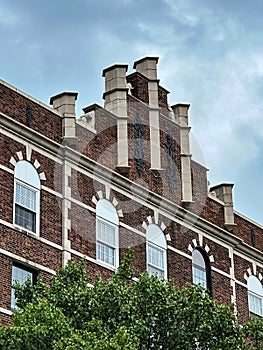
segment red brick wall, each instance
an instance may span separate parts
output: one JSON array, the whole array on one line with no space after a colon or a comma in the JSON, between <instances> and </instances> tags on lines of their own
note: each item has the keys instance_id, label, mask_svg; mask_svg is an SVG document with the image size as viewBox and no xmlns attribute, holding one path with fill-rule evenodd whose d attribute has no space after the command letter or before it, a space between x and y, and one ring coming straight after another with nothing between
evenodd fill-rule
<instances>
[{"instance_id":1,"label":"red brick wall","mask_svg":"<svg viewBox=\"0 0 263 350\"><path fill-rule=\"evenodd\" d=\"M23 145L8 137L1 133L0 142L0 159L1 165L3 165L11 169L14 169L13 165L10 162L10 158L13 157L11 156L16 157L16 152L24 150L23 151L24 155L25 153L25 149L24 145Z\"/></svg>"},{"instance_id":2,"label":"red brick wall","mask_svg":"<svg viewBox=\"0 0 263 350\"><path fill-rule=\"evenodd\" d=\"M215 262L211 264L218 269L222 270L224 272L229 274L230 272L231 261L229 257L229 250L221 245L216 243L213 241L206 238L204 238L203 243L204 248L206 244L207 244L210 250L210 252L209 253L213 255Z\"/></svg>"},{"instance_id":3,"label":"red brick wall","mask_svg":"<svg viewBox=\"0 0 263 350\"><path fill-rule=\"evenodd\" d=\"M160 138L161 160L161 166L163 170L161 173L162 177L163 185L163 196L175 203L180 205L182 196L181 189L182 186L181 181L181 177L180 142L179 140L180 136L179 132L179 128L172 123L169 119L161 117L160 120ZM174 158L174 176L171 177L171 184L169 181L169 172L170 174L169 163L170 161L168 157L169 150L168 147L168 136L173 137L173 148L172 155Z\"/></svg>"},{"instance_id":4,"label":"red brick wall","mask_svg":"<svg viewBox=\"0 0 263 350\"><path fill-rule=\"evenodd\" d=\"M43 190L41 191L40 210L40 236L54 243L61 245L62 243L62 218L61 203L61 199Z\"/></svg>"},{"instance_id":5,"label":"red brick wall","mask_svg":"<svg viewBox=\"0 0 263 350\"><path fill-rule=\"evenodd\" d=\"M13 175L4 171L0 169L0 192L1 196L0 207L0 218L10 223L12 223L13 219L13 201L14 183L14 179Z\"/></svg>"},{"instance_id":6,"label":"red brick wall","mask_svg":"<svg viewBox=\"0 0 263 350\"><path fill-rule=\"evenodd\" d=\"M242 324L246 323L247 322L249 318L248 301L248 293L247 288L244 287L238 284L236 284L236 303L239 320L241 323Z\"/></svg>"},{"instance_id":7,"label":"red brick wall","mask_svg":"<svg viewBox=\"0 0 263 350\"><path fill-rule=\"evenodd\" d=\"M0 312L0 319L1 325L6 326L10 326L12 324L12 320L11 316L5 314Z\"/></svg>"},{"instance_id":8,"label":"red brick wall","mask_svg":"<svg viewBox=\"0 0 263 350\"><path fill-rule=\"evenodd\" d=\"M168 250L167 259L167 264L169 279L176 285L180 287L181 287L188 283L192 283L192 265L191 260L184 257L175 252Z\"/></svg>"},{"instance_id":9,"label":"red brick wall","mask_svg":"<svg viewBox=\"0 0 263 350\"><path fill-rule=\"evenodd\" d=\"M212 290L213 298L218 302L221 304L230 305L231 303L231 295L233 292L232 288L230 285L230 278L227 277L220 274L215 271L212 271Z\"/></svg>"},{"instance_id":10,"label":"red brick wall","mask_svg":"<svg viewBox=\"0 0 263 350\"><path fill-rule=\"evenodd\" d=\"M233 228L233 233L237 236L241 238L246 243L252 247L251 230L255 231L254 232L255 238L255 248L261 251L263 251L263 229L250 222L249 222L240 216L235 214L234 218L236 225L237 226Z\"/></svg>"},{"instance_id":11,"label":"red brick wall","mask_svg":"<svg viewBox=\"0 0 263 350\"><path fill-rule=\"evenodd\" d=\"M59 143L61 142L62 130L62 121L60 117L52 112L13 90L4 85L0 84L0 111L8 116L21 123L28 126L27 119L27 107L31 108L34 118L32 122L31 128L41 134Z\"/></svg>"},{"instance_id":12,"label":"red brick wall","mask_svg":"<svg viewBox=\"0 0 263 350\"><path fill-rule=\"evenodd\" d=\"M167 116L168 116L169 111L168 110L168 105L167 96L169 92L160 86L159 85L158 94L159 106L161 109L161 113Z\"/></svg>"},{"instance_id":13,"label":"red brick wall","mask_svg":"<svg viewBox=\"0 0 263 350\"><path fill-rule=\"evenodd\" d=\"M96 244L96 215L88 210L73 203L72 202L70 212L71 226L72 228L69 233L69 238L71 241L71 245L72 249L79 251L80 253L88 255L96 259L96 248L95 250Z\"/></svg>"},{"instance_id":14,"label":"red brick wall","mask_svg":"<svg viewBox=\"0 0 263 350\"><path fill-rule=\"evenodd\" d=\"M101 108L97 108L95 113L95 117L96 125L95 124L96 133L95 135L88 130L81 126L77 124L76 127L76 135L78 139L77 148L81 153L98 162L112 169L115 169L117 162L117 121L116 117L109 112Z\"/></svg>"},{"instance_id":15,"label":"red brick wall","mask_svg":"<svg viewBox=\"0 0 263 350\"><path fill-rule=\"evenodd\" d=\"M31 158L31 161L33 164L36 158L40 164L40 168L38 169L38 173L44 172L47 180L41 181L42 186L43 185L44 185L50 189L55 191L59 193L62 193L62 166L59 162L59 158L58 156L58 161L54 161L54 160L47 157L40 153L33 150Z\"/></svg>"},{"instance_id":16,"label":"red brick wall","mask_svg":"<svg viewBox=\"0 0 263 350\"><path fill-rule=\"evenodd\" d=\"M56 270L58 268L62 266L61 261L61 253L56 249L50 246L48 246L32 236L33 237L29 236L25 233L16 231L9 228L1 226L1 235L5 236L0 242L0 248L4 249L17 255L48 267L48 268Z\"/></svg>"},{"instance_id":17,"label":"red brick wall","mask_svg":"<svg viewBox=\"0 0 263 350\"><path fill-rule=\"evenodd\" d=\"M234 255L234 259L235 275L236 279L241 282L246 284L247 283L245 279L244 278L244 274L247 273L247 269L251 267L251 264L245 259L235 254Z\"/></svg>"},{"instance_id":18,"label":"red brick wall","mask_svg":"<svg viewBox=\"0 0 263 350\"><path fill-rule=\"evenodd\" d=\"M141 101L147 104L149 104L148 87L148 79L139 73L134 73L132 74L131 74L126 77L128 83L131 83L132 87L132 95Z\"/></svg>"},{"instance_id":19,"label":"red brick wall","mask_svg":"<svg viewBox=\"0 0 263 350\"><path fill-rule=\"evenodd\" d=\"M141 236L133 232L132 231L122 227L120 227L119 232L119 241L120 251L119 258L120 256L120 261L122 261L127 251L128 246L129 247L133 247L134 251L134 255L133 266L137 272L141 273L142 272L146 270L146 237Z\"/></svg>"},{"instance_id":20,"label":"red brick wall","mask_svg":"<svg viewBox=\"0 0 263 350\"><path fill-rule=\"evenodd\" d=\"M147 104L149 104L148 85L148 81L147 77L146 77L141 74L137 72L131 74L126 77L128 83L132 84L132 88L131 92L134 97ZM168 115L168 107L167 96L169 92L165 89L159 85L158 89L158 93L159 105L161 109L161 113L165 115Z\"/></svg>"},{"instance_id":21,"label":"red brick wall","mask_svg":"<svg viewBox=\"0 0 263 350\"><path fill-rule=\"evenodd\" d=\"M11 300L11 294L12 274L12 264L11 259L5 256L1 255L0 256L0 272L1 276L0 291L0 307L10 310ZM3 239L2 232L2 228L4 228L0 226L1 234L1 240Z\"/></svg>"},{"instance_id":22,"label":"red brick wall","mask_svg":"<svg viewBox=\"0 0 263 350\"><path fill-rule=\"evenodd\" d=\"M224 206L210 198L207 197L205 202L205 206L200 210L200 214L199 215L206 220L213 223L214 224L223 229L227 229L226 228L224 224Z\"/></svg>"}]
</instances>

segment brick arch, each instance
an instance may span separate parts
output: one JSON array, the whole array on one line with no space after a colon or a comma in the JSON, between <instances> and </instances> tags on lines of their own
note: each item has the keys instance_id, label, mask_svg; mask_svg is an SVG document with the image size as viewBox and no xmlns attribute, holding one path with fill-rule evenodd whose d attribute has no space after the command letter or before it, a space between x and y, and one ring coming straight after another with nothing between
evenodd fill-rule
<instances>
[{"instance_id":1,"label":"brick arch","mask_svg":"<svg viewBox=\"0 0 263 350\"><path fill-rule=\"evenodd\" d=\"M22 151L17 151L15 155L11 157L9 161L13 166L15 168L16 165L19 161L24 160L29 162L33 165L37 172L41 181L46 181L46 176L44 171L40 172L40 167L41 165L37 159L35 157L34 163L32 160L32 151L31 147L27 146L26 149L26 158L24 158L23 153Z\"/></svg>"},{"instance_id":2,"label":"brick arch","mask_svg":"<svg viewBox=\"0 0 263 350\"><path fill-rule=\"evenodd\" d=\"M263 277L261 273L256 271L256 266L257 265L253 264L253 268L251 270L250 266L244 274L244 278L247 282L248 280L248 278L253 275L258 278L261 283L262 283Z\"/></svg>"},{"instance_id":3,"label":"brick arch","mask_svg":"<svg viewBox=\"0 0 263 350\"><path fill-rule=\"evenodd\" d=\"M206 243L204 247L203 244L203 242L200 238L199 240L193 239L191 243L188 246L188 251L190 251L192 255L192 253L195 248L199 247L203 248L205 252L206 252L208 257L210 261L210 263L213 263L215 261L211 251L208 245Z\"/></svg>"},{"instance_id":4,"label":"brick arch","mask_svg":"<svg viewBox=\"0 0 263 350\"><path fill-rule=\"evenodd\" d=\"M96 196L95 194L92 198L92 202L96 205L97 205L98 201L102 199L106 199L107 200L113 205L116 210L118 217L123 217L123 213L122 210L117 208L119 203L115 197L111 195L111 192L109 187L105 186L105 191L99 190L101 191L97 191Z\"/></svg>"},{"instance_id":5,"label":"brick arch","mask_svg":"<svg viewBox=\"0 0 263 350\"><path fill-rule=\"evenodd\" d=\"M154 217L150 216L147 217L146 221L143 221L142 227L146 230L147 230L147 228L150 224L154 224L160 227L160 228L163 232L167 242L170 242L171 240L170 234L165 234L164 232L166 228L166 226L163 222L159 222L159 215L155 213L155 215Z\"/></svg>"}]
</instances>

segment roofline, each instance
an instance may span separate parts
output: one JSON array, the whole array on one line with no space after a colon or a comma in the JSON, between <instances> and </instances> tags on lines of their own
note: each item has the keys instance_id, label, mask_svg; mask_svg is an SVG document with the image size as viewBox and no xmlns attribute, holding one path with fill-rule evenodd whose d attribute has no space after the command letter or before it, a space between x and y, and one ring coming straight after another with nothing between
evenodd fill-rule
<instances>
[{"instance_id":1,"label":"roofline","mask_svg":"<svg viewBox=\"0 0 263 350\"><path fill-rule=\"evenodd\" d=\"M7 87L8 88L12 90L22 96L35 103L53 113L59 116L61 116L61 114L59 112L48 105L26 93L10 84L5 81L1 79L0 80L0 84Z\"/></svg>"}]
</instances>

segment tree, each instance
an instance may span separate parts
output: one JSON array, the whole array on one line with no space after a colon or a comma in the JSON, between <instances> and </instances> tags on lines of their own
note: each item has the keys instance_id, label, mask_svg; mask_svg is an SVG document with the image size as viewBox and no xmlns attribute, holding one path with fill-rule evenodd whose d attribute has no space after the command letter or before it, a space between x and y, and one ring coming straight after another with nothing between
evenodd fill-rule
<instances>
[{"instance_id":1,"label":"tree","mask_svg":"<svg viewBox=\"0 0 263 350\"><path fill-rule=\"evenodd\" d=\"M247 349L250 350L262 350L263 348L263 322L261 318L256 317L252 317L248 323L244 326L244 334L247 340Z\"/></svg>"},{"instance_id":2,"label":"tree","mask_svg":"<svg viewBox=\"0 0 263 350\"><path fill-rule=\"evenodd\" d=\"M44 349L59 350L94 350L145 350L149 349L182 350L200 349L204 350L251 349L257 350L262 349L262 321L252 322L244 327L240 326L231 306L218 305L200 286L187 286L181 289L170 283L144 273L137 279L133 278L134 274L132 267L133 252L130 250L115 275L108 282L103 282L101 278L97 279L93 287L88 286L89 281L86 274L84 261L78 263L73 261L65 268L58 271L57 275L52 278L50 286L45 285L40 279L33 288L27 281L23 286L16 285L17 304L19 308L13 313L13 326L0 329L0 349L7 350L40 350ZM254 337L255 326L257 330L256 343ZM251 342L245 343L245 337L249 338Z\"/></svg>"}]
</instances>

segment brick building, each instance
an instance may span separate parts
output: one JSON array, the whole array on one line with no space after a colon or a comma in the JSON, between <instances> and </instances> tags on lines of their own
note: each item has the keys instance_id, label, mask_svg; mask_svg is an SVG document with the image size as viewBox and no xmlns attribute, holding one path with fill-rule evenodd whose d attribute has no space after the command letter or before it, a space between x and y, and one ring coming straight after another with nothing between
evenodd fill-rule
<instances>
[{"instance_id":1,"label":"brick building","mask_svg":"<svg viewBox=\"0 0 263 350\"><path fill-rule=\"evenodd\" d=\"M0 162L0 316L3 324L9 324L15 301L12 285L14 280L24 281L29 275L33 284L38 274L46 281L71 259L85 257L91 280L98 272L105 278L111 277L129 246L133 246L135 253L134 264L139 272L144 270L172 280L181 287L186 283L201 283L209 290L211 295L221 303L235 302L241 322L246 322L250 313L263 316L262 304L263 296L262 280L263 272L263 227L233 210L232 185L227 183L208 188L207 169L192 159L189 144L188 104L168 105L167 98L169 92L159 84L157 77L157 57L146 57L134 63L134 73L127 75L127 65L115 65L103 70L103 76L105 80L104 107L94 104L83 109L84 114L76 119L75 110L76 92L64 92L52 97L48 106L1 80L0 85L0 128L1 133Z\"/></svg>"}]
</instances>

